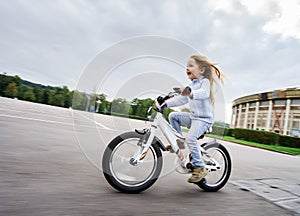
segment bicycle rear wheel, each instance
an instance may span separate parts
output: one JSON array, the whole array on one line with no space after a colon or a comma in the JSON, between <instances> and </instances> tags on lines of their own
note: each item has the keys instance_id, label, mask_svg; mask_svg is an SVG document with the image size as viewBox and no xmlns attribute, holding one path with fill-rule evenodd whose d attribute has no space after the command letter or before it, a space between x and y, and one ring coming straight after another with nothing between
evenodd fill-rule
<instances>
[{"instance_id":1,"label":"bicycle rear wheel","mask_svg":"<svg viewBox=\"0 0 300 216\"><path fill-rule=\"evenodd\" d=\"M209 172L203 180L196 184L205 191L212 192L218 191L220 189L226 184L230 176L231 172L231 159L229 153L226 148L222 145L218 143L214 142L216 143L206 143L202 146L206 151L220 166L213 169ZM207 165L210 165L211 161L204 153L203 158L204 160Z\"/></svg>"}]
</instances>

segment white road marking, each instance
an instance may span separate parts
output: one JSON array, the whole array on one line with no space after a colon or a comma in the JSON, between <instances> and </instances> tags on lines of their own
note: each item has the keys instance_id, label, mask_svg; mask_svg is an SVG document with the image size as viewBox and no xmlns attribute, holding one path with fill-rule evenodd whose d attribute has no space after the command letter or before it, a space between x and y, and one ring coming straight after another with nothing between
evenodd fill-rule
<instances>
[{"instance_id":1,"label":"white road marking","mask_svg":"<svg viewBox=\"0 0 300 216\"><path fill-rule=\"evenodd\" d=\"M27 117L19 116L12 115L0 114L0 117L14 118L26 120L37 121L56 124L68 125L73 126L73 124L69 123L60 122L56 121L47 120L32 118Z\"/></svg>"},{"instance_id":2,"label":"white road marking","mask_svg":"<svg viewBox=\"0 0 300 216\"><path fill-rule=\"evenodd\" d=\"M35 121L43 122L47 123L58 124L72 126L74 126L74 123L68 123L55 121L40 119L26 117L22 116L8 115L4 114L0 114L0 117L13 118L26 120ZM104 129L109 130L113 130L99 123L95 122L96 124L100 126ZM78 125L81 127L89 127L91 126Z\"/></svg>"},{"instance_id":3,"label":"white road marking","mask_svg":"<svg viewBox=\"0 0 300 216\"><path fill-rule=\"evenodd\" d=\"M76 113L88 120L95 123L97 125L103 128L103 129L110 130L114 130L110 128L109 128L104 125L100 123L95 121L95 120L89 118L82 114L78 112ZM73 116L73 111L72 113L72 118Z\"/></svg>"},{"instance_id":4,"label":"white road marking","mask_svg":"<svg viewBox=\"0 0 300 216\"><path fill-rule=\"evenodd\" d=\"M94 121L96 125L97 125L103 128L103 129L110 130L114 130L110 128L109 128L98 122Z\"/></svg>"}]
</instances>

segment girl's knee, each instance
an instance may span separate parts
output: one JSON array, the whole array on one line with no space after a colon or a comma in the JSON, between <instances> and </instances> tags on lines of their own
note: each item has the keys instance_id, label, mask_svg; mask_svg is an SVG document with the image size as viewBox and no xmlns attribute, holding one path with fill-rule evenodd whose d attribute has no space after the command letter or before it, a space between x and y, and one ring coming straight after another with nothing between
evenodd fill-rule
<instances>
[{"instance_id":1,"label":"girl's knee","mask_svg":"<svg viewBox=\"0 0 300 216\"><path fill-rule=\"evenodd\" d=\"M189 144L195 145L199 144L197 142L197 137L195 136L187 136L186 138L186 142Z\"/></svg>"},{"instance_id":2,"label":"girl's knee","mask_svg":"<svg viewBox=\"0 0 300 216\"><path fill-rule=\"evenodd\" d=\"M172 120L176 120L177 118L177 112L173 112L169 114L168 118L171 123Z\"/></svg>"}]
</instances>

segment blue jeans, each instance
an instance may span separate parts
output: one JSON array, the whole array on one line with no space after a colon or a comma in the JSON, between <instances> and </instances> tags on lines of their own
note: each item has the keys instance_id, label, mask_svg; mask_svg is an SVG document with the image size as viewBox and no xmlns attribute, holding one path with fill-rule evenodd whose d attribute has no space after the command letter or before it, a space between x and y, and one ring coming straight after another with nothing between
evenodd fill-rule
<instances>
[{"instance_id":1,"label":"blue jeans","mask_svg":"<svg viewBox=\"0 0 300 216\"><path fill-rule=\"evenodd\" d=\"M203 161L201 153L200 146L197 141L198 136L199 137L207 131L211 125L211 123L207 123L207 122L195 119L191 119L189 113L183 112L171 112L169 116L169 120L171 124L176 131L182 135L181 126L181 124L185 125L189 130L188 134L186 137L186 142L189 148L191 155L193 159L193 166L195 166L203 168L206 166L205 165Z\"/></svg>"}]
</instances>

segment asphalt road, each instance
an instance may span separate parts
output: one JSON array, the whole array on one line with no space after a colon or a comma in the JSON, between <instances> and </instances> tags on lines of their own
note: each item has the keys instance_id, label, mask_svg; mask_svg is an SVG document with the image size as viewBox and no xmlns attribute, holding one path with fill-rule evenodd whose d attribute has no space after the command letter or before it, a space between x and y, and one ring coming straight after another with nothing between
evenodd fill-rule
<instances>
[{"instance_id":1,"label":"asphalt road","mask_svg":"<svg viewBox=\"0 0 300 216\"><path fill-rule=\"evenodd\" d=\"M152 187L143 193L133 195L120 193L111 188L105 180L100 168L102 155L105 147L112 138L119 133L144 126L144 122L81 112L72 112L72 110L4 98L0 98L0 215L147 215L293 215L295 212L282 208L268 200L237 186L235 182L259 179L270 179L277 178L293 182L300 183L300 157L291 156L243 146L226 142L222 142L230 152L233 162L233 168L230 181L221 191L214 193L203 192L200 188L186 182L188 176L178 174L172 170L172 156L164 152L164 165L162 175Z\"/></svg>"}]
</instances>

